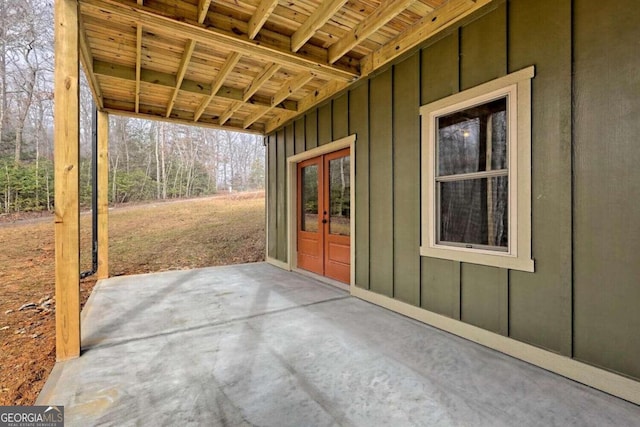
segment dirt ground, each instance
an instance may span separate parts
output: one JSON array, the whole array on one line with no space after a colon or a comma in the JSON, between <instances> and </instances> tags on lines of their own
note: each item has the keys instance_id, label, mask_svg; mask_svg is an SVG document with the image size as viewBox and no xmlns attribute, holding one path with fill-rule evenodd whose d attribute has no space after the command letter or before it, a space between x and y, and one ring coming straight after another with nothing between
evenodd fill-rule
<instances>
[{"instance_id":1,"label":"dirt ground","mask_svg":"<svg viewBox=\"0 0 640 427\"><path fill-rule=\"evenodd\" d=\"M183 201L157 202L132 206L123 206L110 209L109 221L110 243L110 276L126 275L161 271L260 261L264 260L264 193L240 193ZM30 405L34 403L55 362L54 238L52 214L0 215L0 405ZM81 270L88 270L91 266L91 233L90 214L81 217ZM83 306L95 284L95 278L86 278L81 283L81 299Z\"/></svg>"}]
</instances>

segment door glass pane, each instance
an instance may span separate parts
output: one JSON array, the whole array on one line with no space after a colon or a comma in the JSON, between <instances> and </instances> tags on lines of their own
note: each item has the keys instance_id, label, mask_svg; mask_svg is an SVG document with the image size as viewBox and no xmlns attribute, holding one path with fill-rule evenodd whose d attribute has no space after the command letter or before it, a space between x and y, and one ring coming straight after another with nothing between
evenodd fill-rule
<instances>
[{"instance_id":1,"label":"door glass pane","mask_svg":"<svg viewBox=\"0 0 640 427\"><path fill-rule=\"evenodd\" d=\"M301 220L301 230L305 231L314 232L318 232L318 165L310 165L302 169L301 177L302 195L302 202L301 207L302 211Z\"/></svg>"},{"instance_id":2,"label":"door glass pane","mask_svg":"<svg viewBox=\"0 0 640 427\"><path fill-rule=\"evenodd\" d=\"M329 233L332 234L350 236L350 159L348 155L340 158L329 161L329 199Z\"/></svg>"},{"instance_id":3,"label":"door glass pane","mask_svg":"<svg viewBox=\"0 0 640 427\"><path fill-rule=\"evenodd\" d=\"M508 248L508 180L507 176L494 177L439 183L439 208L440 212L439 221L439 243L455 243L473 245L480 245L498 248Z\"/></svg>"}]
</instances>

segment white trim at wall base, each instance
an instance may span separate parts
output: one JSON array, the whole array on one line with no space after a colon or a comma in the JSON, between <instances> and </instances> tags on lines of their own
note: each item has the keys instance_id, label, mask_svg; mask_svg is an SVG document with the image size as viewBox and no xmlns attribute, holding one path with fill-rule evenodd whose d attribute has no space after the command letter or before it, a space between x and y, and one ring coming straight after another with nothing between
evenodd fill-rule
<instances>
[{"instance_id":1,"label":"white trim at wall base","mask_svg":"<svg viewBox=\"0 0 640 427\"><path fill-rule=\"evenodd\" d=\"M634 403L640 405L640 382L625 377L531 345L488 331L448 317L433 313L418 307L360 288L351 286L351 295L453 334L485 346L589 386Z\"/></svg>"},{"instance_id":2,"label":"white trim at wall base","mask_svg":"<svg viewBox=\"0 0 640 427\"><path fill-rule=\"evenodd\" d=\"M291 271L291 269L289 263L284 262L271 257L267 256L265 260L267 263L287 271Z\"/></svg>"}]
</instances>

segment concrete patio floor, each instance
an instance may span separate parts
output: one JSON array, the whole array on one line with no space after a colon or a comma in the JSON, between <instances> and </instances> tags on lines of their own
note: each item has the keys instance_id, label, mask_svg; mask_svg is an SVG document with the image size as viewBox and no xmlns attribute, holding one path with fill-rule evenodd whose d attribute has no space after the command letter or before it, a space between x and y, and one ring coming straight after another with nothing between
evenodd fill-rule
<instances>
[{"instance_id":1,"label":"concrete patio floor","mask_svg":"<svg viewBox=\"0 0 640 427\"><path fill-rule=\"evenodd\" d=\"M380 426L424 425L429 426L640 426L640 407L352 297L343 291L304 276L261 263L113 278L99 282L83 312L83 353L80 358L57 364L39 398L38 405L65 405L66 425L136 425L331 426L335 425Z\"/></svg>"}]
</instances>

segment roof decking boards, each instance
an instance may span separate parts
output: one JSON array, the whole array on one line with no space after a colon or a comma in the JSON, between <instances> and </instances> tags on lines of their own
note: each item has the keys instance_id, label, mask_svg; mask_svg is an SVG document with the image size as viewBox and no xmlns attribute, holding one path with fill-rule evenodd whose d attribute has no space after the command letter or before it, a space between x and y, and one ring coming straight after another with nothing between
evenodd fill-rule
<instances>
[{"instance_id":1,"label":"roof decking boards","mask_svg":"<svg viewBox=\"0 0 640 427\"><path fill-rule=\"evenodd\" d=\"M266 134L388 63L427 38L485 5L492 0L330 0L289 0L80 0L81 23L80 56L98 106L107 112L212 127Z\"/></svg>"}]
</instances>

